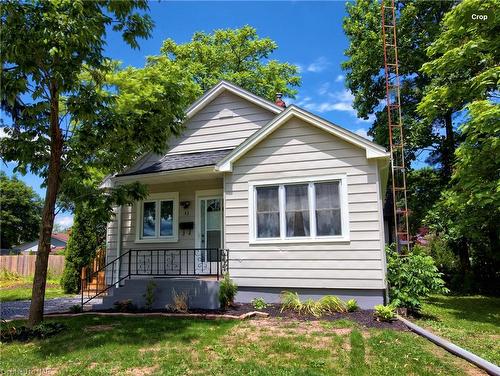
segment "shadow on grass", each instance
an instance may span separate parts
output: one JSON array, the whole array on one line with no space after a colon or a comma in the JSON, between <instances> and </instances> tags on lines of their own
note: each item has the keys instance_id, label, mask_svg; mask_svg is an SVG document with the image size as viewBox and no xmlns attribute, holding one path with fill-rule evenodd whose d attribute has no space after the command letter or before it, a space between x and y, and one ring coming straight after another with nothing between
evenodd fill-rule
<instances>
[{"instance_id":1,"label":"shadow on grass","mask_svg":"<svg viewBox=\"0 0 500 376\"><path fill-rule=\"evenodd\" d=\"M87 349L106 349L103 351L115 351L118 356L120 350L129 346L144 348L153 347L156 343L188 344L195 342L209 342L225 334L236 323L227 321L155 317L148 318L142 317L113 317L91 316L81 316L67 319L49 319L66 324L68 328L59 334L44 340L37 341L37 351L43 356L52 356L71 355L71 353Z\"/></svg>"},{"instance_id":2,"label":"shadow on grass","mask_svg":"<svg viewBox=\"0 0 500 376\"><path fill-rule=\"evenodd\" d=\"M455 319L479 322L480 323L489 323L495 325L500 325L500 298L480 296L438 296L432 296L425 302L446 311L446 313L452 315ZM426 312L420 318L425 320L442 321L432 313Z\"/></svg>"}]
</instances>

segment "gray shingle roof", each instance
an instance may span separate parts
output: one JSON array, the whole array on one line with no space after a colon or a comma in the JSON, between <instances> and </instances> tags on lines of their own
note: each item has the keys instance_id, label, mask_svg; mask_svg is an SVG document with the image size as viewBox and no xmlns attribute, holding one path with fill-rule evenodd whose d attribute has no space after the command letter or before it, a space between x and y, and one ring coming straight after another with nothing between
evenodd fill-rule
<instances>
[{"instance_id":1,"label":"gray shingle roof","mask_svg":"<svg viewBox=\"0 0 500 376\"><path fill-rule=\"evenodd\" d=\"M172 155L167 155L157 162L147 167L128 173L116 175L119 176L126 176L146 174L155 173L165 171L179 170L197 167L209 166L214 165L222 159L232 151L232 149L228 149L226 150L221 150L201 152Z\"/></svg>"}]
</instances>

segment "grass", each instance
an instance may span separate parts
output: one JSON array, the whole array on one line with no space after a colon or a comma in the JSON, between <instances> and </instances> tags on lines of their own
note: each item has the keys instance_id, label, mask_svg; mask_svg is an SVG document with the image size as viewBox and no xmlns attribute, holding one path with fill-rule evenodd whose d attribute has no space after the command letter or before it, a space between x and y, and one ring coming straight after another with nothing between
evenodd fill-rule
<instances>
[{"instance_id":1,"label":"grass","mask_svg":"<svg viewBox=\"0 0 500 376\"><path fill-rule=\"evenodd\" d=\"M28 277L9 272L2 270L0 273L0 302L4 302L22 300L31 300L32 290L33 277ZM45 298L47 299L61 297L70 296L72 295L65 294L60 285L60 277L56 276L51 276L50 273L47 281Z\"/></svg>"},{"instance_id":2,"label":"grass","mask_svg":"<svg viewBox=\"0 0 500 376\"><path fill-rule=\"evenodd\" d=\"M430 297L423 305L422 318L414 320L420 325L485 359L495 364L500 364L500 314L500 298L477 296L439 296Z\"/></svg>"},{"instance_id":3,"label":"grass","mask_svg":"<svg viewBox=\"0 0 500 376\"><path fill-rule=\"evenodd\" d=\"M341 323L323 322L289 322L281 320L229 321L219 320L215 321L157 317L121 317L82 316L57 320L67 325L68 329L50 338L26 343L17 342L0 345L2 360L0 364L0 374L34 374L42 369L49 375L186 375L323 375L327 374L350 375L465 375L472 367L460 359L449 354L427 341L409 332L397 332L390 330L362 329L356 324L345 320Z\"/></svg>"}]
</instances>

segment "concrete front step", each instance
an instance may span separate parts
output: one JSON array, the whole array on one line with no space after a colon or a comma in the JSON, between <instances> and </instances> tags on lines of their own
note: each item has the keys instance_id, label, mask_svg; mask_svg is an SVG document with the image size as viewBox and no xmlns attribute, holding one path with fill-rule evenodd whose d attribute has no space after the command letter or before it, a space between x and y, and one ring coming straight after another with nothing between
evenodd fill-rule
<instances>
[{"instance_id":1,"label":"concrete front step","mask_svg":"<svg viewBox=\"0 0 500 376\"><path fill-rule=\"evenodd\" d=\"M146 304L146 299L145 297L149 282L154 283L154 295L153 309L165 309L168 305L172 305L174 301L174 294L180 295L186 294L188 302L188 307L192 309L217 309L220 307L219 298L219 282L215 280L205 280L193 278L154 278L150 279L131 279L125 280L124 286L114 287L108 290L108 295L102 297L102 304L93 304L92 310L105 310L113 308L116 301L131 300L134 305L142 309Z\"/></svg>"}]
</instances>

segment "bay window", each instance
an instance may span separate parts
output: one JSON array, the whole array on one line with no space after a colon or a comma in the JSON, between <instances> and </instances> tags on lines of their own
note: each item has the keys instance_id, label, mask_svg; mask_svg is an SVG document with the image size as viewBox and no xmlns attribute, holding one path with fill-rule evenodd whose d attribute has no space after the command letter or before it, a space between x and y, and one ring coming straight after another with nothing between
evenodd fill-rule
<instances>
[{"instance_id":1,"label":"bay window","mask_svg":"<svg viewBox=\"0 0 500 376\"><path fill-rule=\"evenodd\" d=\"M345 176L322 177L305 181L298 179L291 179L284 181L250 183L250 201L251 241L260 242L296 242L313 240L320 241L336 240L347 241L348 237L347 203L346 180Z\"/></svg>"}]
</instances>

